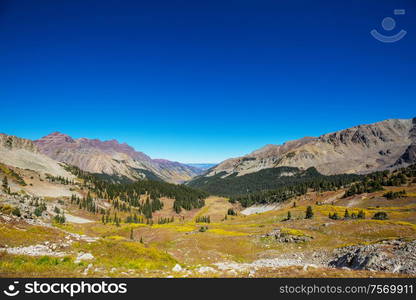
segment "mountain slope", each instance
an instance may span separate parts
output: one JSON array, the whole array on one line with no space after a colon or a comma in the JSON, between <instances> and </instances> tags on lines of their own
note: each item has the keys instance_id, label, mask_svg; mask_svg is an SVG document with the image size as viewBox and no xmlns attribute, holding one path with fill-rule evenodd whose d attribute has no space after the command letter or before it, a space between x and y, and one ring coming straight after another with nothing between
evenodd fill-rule
<instances>
[{"instance_id":1,"label":"mountain slope","mask_svg":"<svg viewBox=\"0 0 416 300\"><path fill-rule=\"evenodd\" d=\"M338 186L356 181L361 176L352 174L334 175L326 176L319 173L313 167L306 170L302 170L294 167L280 167L274 168L263 169L257 172L238 176L235 173L229 176L224 177L225 172L221 172L213 176L209 177L199 176L187 184L192 187L201 189L215 195L227 196L251 193L282 188L290 186L300 186L304 187L321 185L322 188L326 186L332 187L332 183L336 182Z\"/></svg>"},{"instance_id":2,"label":"mountain slope","mask_svg":"<svg viewBox=\"0 0 416 300\"><path fill-rule=\"evenodd\" d=\"M332 133L325 134L318 137L309 137L287 142L282 145L267 145L247 155L241 157L228 159L213 168L209 169L207 173L192 180L189 184L195 187L200 187L205 184L232 176L236 177L254 173L270 168L293 167L303 170L313 167L322 174L326 175L343 174L363 174L388 168L404 167L416 162L416 118L412 119L391 119L368 125L361 125ZM258 180L262 180L260 176L257 176Z\"/></svg>"},{"instance_id":3,"label":"mountain slope","mask_svg":"<svg viewBox=\"0 0 416 300\"><path fill-rule=\"evenodd\" d=\"M64 169L58 162L39 152L35 144L30 140L4 134L0 134L0 163L22 169L32 170L41 174L49 174L55 176L61 176L67 178L73 178L73 175L66 171Z\"/></svg>"},{"instance_id":4,"label":"mountain slope","mask_svg":"<svg viewBox=\"0 0 416 300\"><path fill-rule=\"evenodd\" d=\"M119 176L120 177L126 177L133 180L147 178L154 179L158 178L170 182L179 183L190 179L201 172L197 169L175 162L164 160L153 160L145 154L137 151L133 148L125 143L121 144L115 140L103 141L96 139L90 139L84 138L74 139L67 135L58 132L54 132L33 142L38 146L40 152L58 161L64 162L78 167L83 170L93 173Z\"/></svg>"}]
</instances>

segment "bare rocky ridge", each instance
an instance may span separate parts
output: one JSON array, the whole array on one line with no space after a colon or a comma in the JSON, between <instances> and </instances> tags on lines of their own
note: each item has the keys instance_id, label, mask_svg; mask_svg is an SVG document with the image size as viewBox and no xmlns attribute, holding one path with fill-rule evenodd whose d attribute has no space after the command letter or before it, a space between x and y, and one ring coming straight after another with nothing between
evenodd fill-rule
<instances>
[{"instance_id":1,"label":"bare rocky ridge","mask_svg":"<svg viewBox=\"0 0 416 300\"><path fill-rule=\"evenodd\" d=\"M361 125L332 133L325 134L319 137L309 137L287 142L282 145L268 145L249 154L241 157L226 160L210 170L206 176L211 176L224 171L229 175L235 173L239 176L259 171L263 169L285 166L296 167L303 169L314 167L320 172L327 175L346 173L367 173L388 168L406 166L416 161L416 118L412 119L391 119L367 125Z\"/></svg>"},{"instance_id":2,"label":"bare rocky ridge","mask_svg":"<svg viewBox=\"0 0 416 300\"><path fill-rule=\"evenodd\" d=\"M60 176L68 178L73 178L73 175L64 170L64 168L56 161L39 152L35 144L30 140L4 134L0 134L0 162L6 165L17 167L23 169L27 169L35 171L41 174L49 174L55 176Z\"/></svg>"},{"instance_id":3,"label":"bare rocky ridge","mask_svg":"<svg viewBox=\"0 0 416 300\"><path fill-rule=\"evenodd\" d=\"M120 144L116 140L102 141L95 139L90 139L84 138L74 139L67 135L58 132L54 132L38 140L34 141L40 152L57 161L64 162L78 167L83 170L94 173L123 176L135 180L154 176L169 182L179 183L190 179L201 172L199 169L175 162L164 160L153 160L145 154L137 151L133 148L125 143Z\"/></svg>"}]
</instances>

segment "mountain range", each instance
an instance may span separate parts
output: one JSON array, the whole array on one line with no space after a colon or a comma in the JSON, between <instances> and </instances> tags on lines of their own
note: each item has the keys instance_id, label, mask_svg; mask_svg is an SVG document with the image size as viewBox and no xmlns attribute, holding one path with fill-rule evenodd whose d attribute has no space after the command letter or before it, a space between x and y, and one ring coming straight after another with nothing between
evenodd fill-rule
<instances>
[{"instance_id":1,"label":"mountain range","mask_svg":"<svg viewBox=\"0 0 416 300\"><path fill-rule=\"evenodd\" d=\"M191 186L199 186L201 182L205 182L215 177L216 180L230 176L237 177L256 173L266 169L292 167L305 170L313 166L322 175L347 174L363 174L375 171L406 166L416 162L416 119L391 119L371 124L361 125L316 137L306 137L279 145L270 144L241 157L228 159L216 165L210 164L184 164L163 159L153 159L125 143L120 143L116 140L102 141L97 139L79 138L75 139L66 134L55 132L34 141L0 133L0 163L24 169L28 169L57 176L72 177L62 166L61 163L73 165L91 173L108 175L112 177L134 181L144 179L162 180L173 183L189 182ZM273 174L277 172L267 172L261 174Z\"/></svg>"},{"instance_id":2,"label":"mountain range","mask_svg":"<svg viewBox=\"0 0 416 300\"><path fill-rule=\"evenodd\" d=\"M198 168L202 170L207 170L215 166L217 164L211 163L189 163L186 165L193 167Z\"/></svg>"},{"instance_id":3,"label":"mountain range","mask_svg":"<svg viewBox=\"0 0 416 300\"><path fill-rule=\"evenodd\" d=\"M321 174L325 175L346 174L364 174L376 171L404 167L416 162L416 118L411 119L391 119L371 124L361 125L331 133L324 134L318 137L306 137L279 145L270 144L241 157L227 159L200 176L196 177L188 183L194 187L212 190L219 186L230 185L234 182L246 182L259 181L270 182L270 176L275 176L276 172L263 172L264 170L288 167L294 167L301 171L313 167ZM278 171L279 175L274 180L281 176L291 176L291 173L286 174ZM244 177L244 180L237 180L238 177ZM226 179L226 183L220 181Z\"/></svg>"},{"instance_id":4,"label":"mountain range","mask_svg":"<svg viewBox=\"0 0 416 300\"><path fill-rule=\"evenodd\" d=\"M151 179L162 180L174 183L180 183L190 179L196 175L202 173L200 169L183 164L162 159L152 159L142 152L138 152L132 147L124 143L120 144L117 140L102 141L97 139L93 139L81 138L75 139L63 133L55 132L34 141L40 152L55 160L79 167L81 169L93 173L103 174L122 177L134 180L138 180L146 178Z\"/></svg>"},{"instance_id":5,"label":"mountain range","mask_svg":"<svg viewBox=\"0 0 416 300\"><path fill-rule=\"evenodd\" d=\"M105 141L83 138L75 139L65 134L55 132L34 141L4 134L0 134L0 163L19 168L32 170L40 173L69 178L73 177L64 169L60 163L64 163L76 166L85 171L98 174L104 174L116 178L128 180L137 180L144 179L161 180L173 183L181 183L203 172L203 169L163 159L152 159L144 153L137 151L125 143L120 144L115 140Z\"/></svg>"}]
</instances>

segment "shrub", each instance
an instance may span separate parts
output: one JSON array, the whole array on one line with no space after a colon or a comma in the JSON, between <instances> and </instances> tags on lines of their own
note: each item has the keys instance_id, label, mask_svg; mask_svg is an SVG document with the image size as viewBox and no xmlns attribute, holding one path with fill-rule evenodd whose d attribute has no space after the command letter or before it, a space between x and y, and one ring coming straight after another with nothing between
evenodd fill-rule
<instances>
[{"instance_id":1,"label":"shrub","mask_svg":"<svg viewBox=\"0 0 416 300\"><path fill-rule=\"evenodd\" d=\"M231 208L229 208L227 212L227 216L228 215L236 216L238 214Z\"/></svg>"},{"instance_id":2,"label":"shrub","mask_svg":"<svg viewBox=\"0 0 416 300\"><path fill-rule=\"evenodd\" d=\"M208 228L207 226L203 226L199 228L199 232L205 232L209 229Z\"/></svg>"},{"instance_id":3,"label":"shrub","mask_svg":"<svg viewBox=\"0 0 416 300\"><path fill-rule=\"evenodd\" d=\"M40 207L38 207L34 210L34 214L38 217L39 217L41 216L43 211L45 211L41 208L43 207L38 206Z\"/></svg>"},{"instance_id":4,"label":"shrub","mask_svg":"<svg viewBox=\"0 0 416 300\"><path fill-rule=\"evenodd\" d=\"M57 214L59 215L57 215L54 217L54 221L60 224L61 224L65 223L66 219L64 215L63 214L61 215Z\"/></svg>"},{"instance_id":5,"label":"shrub","mask_svg":"<svg viewBox=\"0 0 416 300\"><path fill-rule=\"evenodd\" d=\"M11 214L13 209L10 205L6 204L0 204L0 212L4 214L9 215Z\"/></svg>"},{"instance_id":6,"label":"shrub","mask_svg":"<svg viewBox=\"0 0 416 300\"><path fill-rule=\"evenodd\" d=\"M360 210L357 216L358 219L365 219L365 212L362 210Z\"/></svg>"},{"instance_id":7,"label":"shrub","mask_svg":"<svg viewBox=\"0 0 416 300\"><path fill-rule=\"evenodd\" d=\"M12 213L14 216L20 217L21 215L20 209L18 207L14 207L16 208L13 208Z\"/></svg>"},{"instance_id":8,"label":"shrub","mask_svg":"<svg viewBox=\"0 0 416 300\"><path fill-rule=\"evenodd\" d=\"M406 194L405 190L400 190L402 191L393 192L395 191L390 191L384 194L383 193L383 198L384 197L390 200L393 199L404 197L406 196Z\"/></svg>"},{"instance_id":9,"label":"shrub","mask_svg":"<svg viewBox=\"0 0 416 300\"><path fill-rule=\"evenodd\" d=\"M340 218L336 212L332 214L330 212L328 217L331 219L335 220L339 220Z\"/></svg>"},{"instance_id":10,"label":"shrub","mask_svg":"<svg viewBox=\"0 0 416 300\"><path fill-rule=\"evenodd\" d=\"M379 212L375 213L372 219L379 220L387 220L388 218L388 216L386 212Z\"/></svg>"},{"instance_id":11,"label":"shrub","mask_svg":"<svg viewBox=\"0 0 416 300\"><path fill-rule=\"evenodd\" d=\"M210 223L210 216L198 216L200 217L196 217L196 223Z\"/></svg>"}]
</instances>

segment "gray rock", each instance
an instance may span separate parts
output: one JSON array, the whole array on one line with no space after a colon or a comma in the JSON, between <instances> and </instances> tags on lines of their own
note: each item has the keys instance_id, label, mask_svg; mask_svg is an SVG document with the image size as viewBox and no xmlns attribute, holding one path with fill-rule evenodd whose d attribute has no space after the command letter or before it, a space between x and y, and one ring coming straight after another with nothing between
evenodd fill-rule
<instances>
[{"instance_id":1,"label":"gray rock","mask_svg":"<svg viewBox=\"0 0 416 300\"><path fill-rule=\"evenodd\" d=\"M416 240L409 242L398 240L390 240L368 245L357 245L340 248L334 251L334 259L330 261L329 266L340 268L346 267L352 269L382 271L392 273L416 274Z\"/></svg>"}]
</instances>

